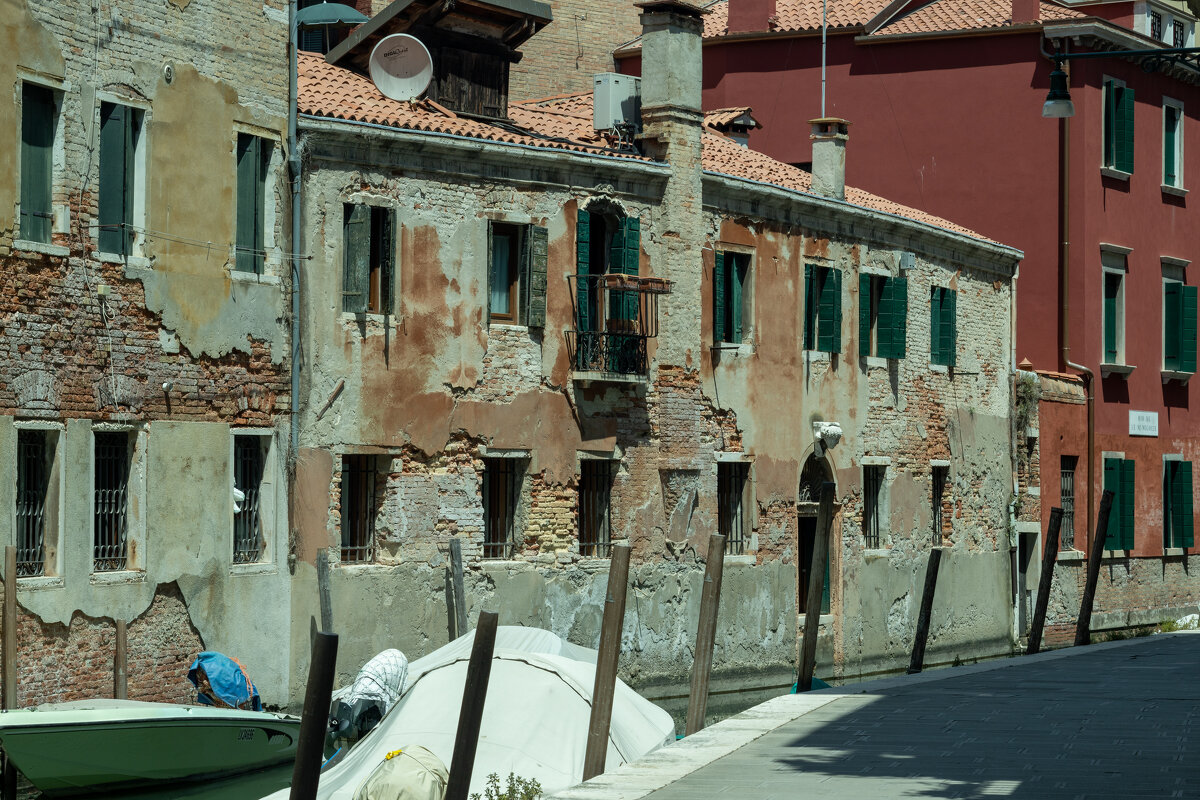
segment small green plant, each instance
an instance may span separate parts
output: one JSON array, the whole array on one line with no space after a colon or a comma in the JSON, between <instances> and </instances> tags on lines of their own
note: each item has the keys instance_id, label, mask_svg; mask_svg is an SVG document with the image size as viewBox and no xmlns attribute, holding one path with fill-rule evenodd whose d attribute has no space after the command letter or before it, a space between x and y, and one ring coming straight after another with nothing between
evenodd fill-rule
<instances>
[{"instance_id":1,"label":"small green plant","mask_svg":"<svg viewBox=\"0 0 1200 800\"><path fill-rule=\"evenodd\" d=\"M490 773L487 778L484 794L475 793L471 795L471 800L538 800L542 795L542 787L537 780L523 778L512 773L508 775L505 788L501 790L499 777L497 773Z\"/></svg>"}]
</instances>

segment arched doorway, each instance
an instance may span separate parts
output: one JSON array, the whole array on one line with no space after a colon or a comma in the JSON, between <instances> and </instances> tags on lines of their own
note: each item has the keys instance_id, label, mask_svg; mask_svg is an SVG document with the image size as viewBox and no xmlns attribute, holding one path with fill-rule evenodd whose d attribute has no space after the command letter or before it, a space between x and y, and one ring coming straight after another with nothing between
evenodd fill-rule
<instances>
[{"instance_id":1,"label":"arched doorway","mask_svg":"<svg viewBox=\"0 0 1200 800\"><path fill-rule=\"evenodd\" d=\"M797 512L798 547L797 552L797 613L806 613L809 584L811 580L811 569L816 533L820 491L823 483L834 481L833 472L827 460L813 452L807 458L802 468L798 493ZM820 613L830 613L830 553L827 553Z\"/></svg>"}]
</instances>

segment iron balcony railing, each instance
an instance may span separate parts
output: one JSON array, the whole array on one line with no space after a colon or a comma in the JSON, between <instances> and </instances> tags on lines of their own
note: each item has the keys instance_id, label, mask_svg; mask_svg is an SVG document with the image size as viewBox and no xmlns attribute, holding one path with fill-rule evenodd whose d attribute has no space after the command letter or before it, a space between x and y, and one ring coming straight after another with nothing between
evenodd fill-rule
<instances>
[{"instance_id":1,"label":"iron balcony railing","mask_svg":"<svg viewBox=\"0 0 1200 800\"><path fill-rule=\"evenodd\" d=\"M647 340L658 336L658 297L671 292L673 283L665 279L611 274L569 275L575 328L566 332L567 344L573 370L577 372L594 372L628 376L645 375L648 367Z\"/></svg>"}]
</instances>

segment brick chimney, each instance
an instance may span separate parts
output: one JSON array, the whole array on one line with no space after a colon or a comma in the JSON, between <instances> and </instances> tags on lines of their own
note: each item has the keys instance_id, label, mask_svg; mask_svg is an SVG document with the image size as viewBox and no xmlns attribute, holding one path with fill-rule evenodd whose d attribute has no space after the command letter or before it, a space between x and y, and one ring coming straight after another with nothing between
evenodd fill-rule
<instances>
[{"instance_id":1,"label":"brick chimney","mask_svg":"<svg viewBox=\"0 0 1200 800\"><path fill-rule=\"evenodd\" d=\"M839 200L845 200L845 152L849 122L839 118L819 118L810 120L812 147L812 188L814 193Z\"/></svg>"},{"instance_id":2,"label":"brick chimney","mask_svg":"<svg viewBox=\"0 0 1200 800\"><path fill-rule=\"evenodd\" d=\"M703 117L701 111L702 75L702 16L704 12L698 5L682 0L648 0L634 4L641 10L642 36L641 97L644 139L657 140L661 147L679 139L680 128L694 128L689 137L695 141L697 159ZM656 157L671 160L667 153L650 153Z\"/></svg>"},{"instance_id":3,"label":"brick chimney","mask_svg":"<svg viewBox=\"0 0 1200 800\"><path fill-rule=\"evenodd\" d=\"M728 0L728 33L766 31L770 29L770 19L776 15L776 0Z\"/></svg>"},{"instance_id":4,"label":"brick chimney","mask_svg":"<svg viewBox=\"0 0 1200 800\"><path fill-rule=\"evenodd\" d=\"M1012 23L1015 24L1027 23L1035 21L1040 18L1040 0L1012 0Z\"/></svg>"}]
</instances>

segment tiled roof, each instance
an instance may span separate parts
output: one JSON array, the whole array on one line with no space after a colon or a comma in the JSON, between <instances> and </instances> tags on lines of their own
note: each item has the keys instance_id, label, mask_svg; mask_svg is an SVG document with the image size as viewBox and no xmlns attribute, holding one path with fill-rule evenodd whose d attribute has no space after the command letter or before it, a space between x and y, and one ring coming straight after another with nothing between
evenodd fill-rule
<instances>
[{"instance_id":1,"label":"tiled roof","mask_svg":"<svg viewBox=\"0 0 1200 800\"><path fill-rule=\"evenodd\" d=\"M820 30L822 23L822 0L777 0L776 11L771 30L785 32ZM828 0L826 8L827 23L830 28L857 27L864 25L888 5L888 0ZM709 13L704 20L704 38L724 36L728 31L728 0L719 0L708 7Z\"/></svg>"},{"instance_id":2,"label":"tiled roof","mask_svg":"<svg viewBox=\"0 0 1200 800\"><path fill-rule=\"evenodd\" d=\"M762 127L760 123L752 117L752 107L733 107L708 111L704 115L704 124L709 127L718 128L732 124L745 115L750 117L751 123L745 127L756 128Z\"/></svg>"},{"instance_id":3,"label":"tiled roof","mask_svg":"<svg viewBox=\"0 0 1200 800\"><path fill-rule=\"evenodd\" d=\"M372 123L409 130L435 132L486 140L640 159L638 155L616 152L592 128L592 97L590 93L563 95L510 105L511 127L462 118L425 101L401 102L384 97L369 79L348 70L328 64L319 54L299 53L298 111L306 115ZM811 193L811 174L743 147L713 129L704 130L702 140L704 170L774 185L798 192ZM891 202L861 190L846 187L846 200L858 206L915 220L986 241L982 236L940 218Z\"/></svg>"},{"instance_id":4,"label":"tiled roof","mask_svg":"<svg viewBox=\"0 0 1200 800\"><path fill-rule=\"evenodd\" d=\"M591 132L589 95L587 133L591 140L574 140L556 130L542 130L541 126L532 132L521 132L519 120L511 129L500 125L459 117L426 101L402 102L384 97L368 78L346 69L327 63L322 55L300 52L298 56L298 110L301 114L377 124L408 130L433 132L508 143L637 158L637 154L619 153L609 148Z\"/></svg>"},{"instance_id":5,"label":"tiled roof","mask_svg":"<svg viewBox=\"0 0 1200 800\"><path fill-rule=\"evenodd\" d=\"M998 28L1012 25L1012 0L935 0L909 13L900 15L871 35L875 36ZM1049 2L1040 2L1039 21L1045 22L1087 18L1087 14Z\"/></svg>"}]
</instances>

